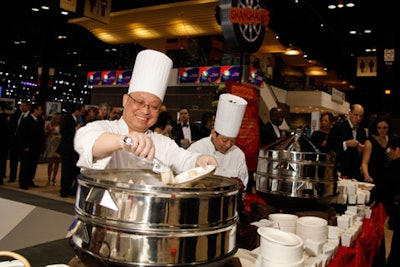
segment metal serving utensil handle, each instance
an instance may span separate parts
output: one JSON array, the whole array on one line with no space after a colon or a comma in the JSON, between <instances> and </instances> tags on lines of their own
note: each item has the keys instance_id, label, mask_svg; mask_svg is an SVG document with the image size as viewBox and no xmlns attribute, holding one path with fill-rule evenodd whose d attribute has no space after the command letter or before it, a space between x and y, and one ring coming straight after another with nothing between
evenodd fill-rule
<instances>
[{"instance_id":1,"label":"metal serving utensil handle","mask_svg":"<svg viewBox=\"0 0 400 267\"><path fill-rule=\"evenodd\" d=\"M158 158L154 157L152 162L146 159L141 158L141 160L142 160L149 163L153 165L153 166L152 170L157 173L159 173L168 172L172 170L164 163L160 160ZM132 138L129 136L125 136L122 140L122 141L124 145L129 147L132 146ZM139 158L139 157L135 155L135 156Z\"/></svg>"},{"instance_id":2,"label":"metal serving utensil handle","mask_svg":"<svg viewBox=\"0 0 400 267\"><path fill-rule=\"evenodd\" d=\"M153 160L153 168L152 170L157 173L161 173L170 171L171 169L164 163L160 160L158 158L154 157Z\"/></svg>"}]
</instances>

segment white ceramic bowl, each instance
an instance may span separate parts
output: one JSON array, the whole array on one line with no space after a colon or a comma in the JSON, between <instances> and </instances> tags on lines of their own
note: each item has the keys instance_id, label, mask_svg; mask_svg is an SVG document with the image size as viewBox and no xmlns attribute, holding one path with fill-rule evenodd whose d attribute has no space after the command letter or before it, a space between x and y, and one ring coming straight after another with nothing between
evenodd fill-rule
<instances>
[{"instance_id":1,"label":"white ceramic bowl","mask_svg":"<svg viewBox=\"0 0 400 267\"><path fill-rule=\"evenodd\" d=\"M297 220L296 229L296 235L300 236L303 240L309 239L320 242L324 242L327 240L328 234L328 225L327 220L324 219L319 217L313 216L303 216L305 217L301 217Z\"/></svg>"},{"instance_id":2,"label":"white ceramic bowl","mask_svg":"<svg viewBox=\"0 0 400 267\"><path fill-rule=\"evenodd\" d=\"M280 263L271 261L268 259L261 257L260 259L261 263L261 267L304 267L304 264L305 260L303 256L299 261L295 262L285 263Z\"/></svg>"},{"instance_id":3,"label":"white ceramic bowl","mask_svg":"<svg viewBox=\"0 0 400 267\"><path fill-rule=\"evenodd\" d=\"M275 222L278 222L280 228L282 226L289 227L295 227L298 219L298 217L297 215L281 213L274 213L268 215L268 219Z\"/></svg>"},{"instance_id":4,"label":"white ceramic bowl","mask_svg":"<svg viewBox=\"0 0 400 267\"><path fill-rule=\"evenodd\" d=\"M260 256L266 259L267 261L275 263L290 263L299 262L303 257L304 247L304 241L300 237L295 234L286 232L272 228L262 227L257 229L260 236Z\"/></svg>"}]
</instances>

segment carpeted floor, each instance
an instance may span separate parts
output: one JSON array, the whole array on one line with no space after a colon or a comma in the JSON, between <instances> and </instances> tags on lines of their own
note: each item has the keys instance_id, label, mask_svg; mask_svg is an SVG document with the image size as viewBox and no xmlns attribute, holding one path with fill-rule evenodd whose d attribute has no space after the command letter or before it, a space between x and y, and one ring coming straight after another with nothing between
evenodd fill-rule
<instances>
[{"instance_id":1,"label":"carpeted floor","mask_svg":"<svg viewBox=\"0 0 400 267\"><path fill-rule=\"evenodd\" d=\"M8 183L8 178L4 178L4 185L0 185L0 251L13 251L23 256L28 260L32 267L42 267L53 264L67 264L75 255L74 251L70 245L69 240L66 236L69 227L75 218L74 213L74 205L75 199L72 197L62 199L59 195L59 185L50 185L46 186L47 180L47 163L40 163L34 181L40 187L27 190L20 190L18 182ZM11 261L11 257L0 257L0 262ZM58 184L60 177L60 173L58 176Z\"/></svg>"}]
</instances>

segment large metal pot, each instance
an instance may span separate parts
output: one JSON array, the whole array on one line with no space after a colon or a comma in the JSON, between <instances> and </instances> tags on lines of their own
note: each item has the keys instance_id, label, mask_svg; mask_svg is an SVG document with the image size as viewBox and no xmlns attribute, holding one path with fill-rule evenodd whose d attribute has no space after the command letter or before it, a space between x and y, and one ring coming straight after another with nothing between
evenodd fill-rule
<instances>
[{"instance_id":1,"label":"large metal pot","mask_svg":"<svg viewBox=\"0 0 400 267\"><path fill-rule=\"evenodd\" d=\"M279 208L297 210L306 210L324 208L331 203L336 195L337 178L336 165L336 155L317 147L305 136L298 132L266 149L260 149L259 154L257 168L255 175L256 185L256 189L261 196L271 205Z\"/></svg>"},{"instance_id":2,"label":"large metal pot","mask_svg":"<svg viewBox=\"0 0 400 267\"><path fill-rule=\"evenodd\" d=\"M217 266L233 257L237 249L236 244L236 226L238 219L237 207L238 185L236 181L232 179L212 175L190 184L175 186L165 186L158 175L149 170L127 170L116 169L103 171L85 171L78 178L79 183L75 208L77 218L72 228L71 243L81 260L89 266L208 266L213 265Z\"/></svg>"}]
</instances>

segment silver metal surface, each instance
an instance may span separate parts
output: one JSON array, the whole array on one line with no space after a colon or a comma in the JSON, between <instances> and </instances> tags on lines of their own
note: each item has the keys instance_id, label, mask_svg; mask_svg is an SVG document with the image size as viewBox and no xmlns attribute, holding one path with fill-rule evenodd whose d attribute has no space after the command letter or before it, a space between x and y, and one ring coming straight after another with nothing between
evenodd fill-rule
<instances>
[{"instance_id":1,"label":"silver metal surface","mask_svg":"<svg viewBox=\"0 0 400 267\"><path fill-rule=\"evenodd\" d=\"M165 186L151 170L127 170L115 169L102 171L87 171L82 173L78 180L78 189L75 207L77 221L73 231L71 240L74 247L82 253L89 254L95 258L112 264L150 266L178 266L197 265L222 260L233 255L236 250L236 226L238 219L237 207L238 185L235 180L213 175L192 183L176 186Z\"/></svg>"},{"instance_id":2,"label":"silver metal surface","mask_svg":"<svg viewBox=\"0 0 400 267\"><path fill-rule=\"evenodd\" d=\"M257 170L255 175L256 185L256 191L273 196L282 196L292 198L295 202L299 198L306 198L318 200L325 198L329 198L336 195L337 172L336 171L336 155L333 153L328 153L322 152L318 149L306 138L297 134L280 143L272 149L264 149L260 150L257 164Z\"/></svg>"}]
</instances>

